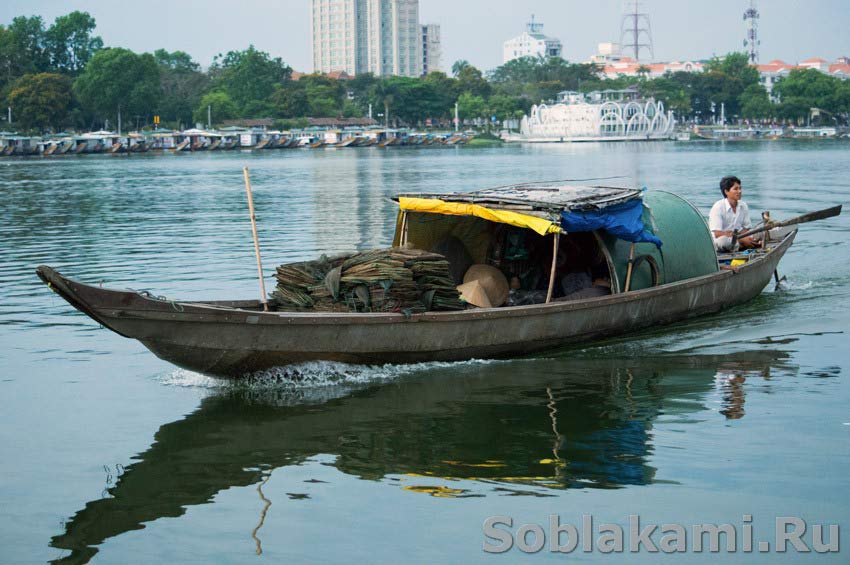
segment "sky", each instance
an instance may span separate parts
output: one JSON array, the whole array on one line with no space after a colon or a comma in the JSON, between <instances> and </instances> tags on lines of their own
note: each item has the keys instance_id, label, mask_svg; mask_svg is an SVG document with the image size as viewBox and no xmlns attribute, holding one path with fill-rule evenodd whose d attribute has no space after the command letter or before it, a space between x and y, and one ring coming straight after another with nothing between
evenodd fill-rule
<instances>
[{"instance_id":1,"label":"sky","mask_svg":"<svg viewBox=\"0 0 850 565\"><path fill-rule=\"evenodd\" d=\"M160 48L185 51L206 68L216 54L247 48L250 44L281 59L298 71L311 72L309 0L147 0L140 2L107 0L0 0L0 24L7 24L17 15L41 15L48 26L58 16L76 10L87 11L97 20L97 31L107 46L128 48L139 53ZM453 62L461 58L486 71L502 64L502 42L521 34L533 13L537 22L544 24L543 33L561 39L564 58L571 62L585 62L601 42L619 40L624 0L420 0L420 23L440 23L443 47L442 68L449 71ZM643 0L643 11L650 15L655 61L697 60L742 49L746 29L742 15L751 0ZM831 62L840 56L850 56L850 0L759 0L760 63L780 58L790 64L818 56Z\"/></svg>"}]
</instances>

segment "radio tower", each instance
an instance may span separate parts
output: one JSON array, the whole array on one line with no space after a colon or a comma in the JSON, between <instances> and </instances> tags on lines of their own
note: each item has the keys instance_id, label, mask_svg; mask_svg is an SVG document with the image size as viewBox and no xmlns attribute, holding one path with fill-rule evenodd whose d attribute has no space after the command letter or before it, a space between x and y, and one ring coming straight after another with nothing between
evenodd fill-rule
<instances>
[{"instance_id":1,"label":"radio tower","mask_svg":"<svg viewBox=\"0 0 850 565\"><path fill-rule=\"evenodd\" d=\"M743 47L748 48L749 54L749 62L752 64L757 64L759 55L758 50L760 43L758 39L758 20L760 16L756 6L756 0L750 0L750 7L744 13L743 18L747 23L747 32Z\"/></svg>"},{"instance_id":2,"label":"radio tower","mask_svg":"<svg viewBox=\"0 0 850 565\"><path fill-rule=\"evenodd\" d=\"M627 0L624 4L624 12L622 17L620 42L622 47L623 53L628 49L632 50L636 61L640 61L641 50L648 50L651 62L654 57L653 45L652 41L650 21L648 13L642 12L640 0Z\"/></svg>"}]
</instances>

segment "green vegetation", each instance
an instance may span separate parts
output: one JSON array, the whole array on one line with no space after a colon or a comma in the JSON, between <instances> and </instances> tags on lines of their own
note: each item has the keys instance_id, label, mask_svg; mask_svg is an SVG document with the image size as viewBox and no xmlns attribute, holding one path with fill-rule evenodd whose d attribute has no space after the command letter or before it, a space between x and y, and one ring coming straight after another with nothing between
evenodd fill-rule
<instances>
[{"instance_id":1,"label":"green vegetation","mask_svg":"<svg viewBox=\"0 0 850 565\"><path fill-rule=\"evenodd\" d=\"M456 102L461 120L486 129L526 114L533 104L554 100L560 91L635 88L642 94L661 100L681 119L705 122L719 113L722 102L728 120L806 120L813 116L828 123L847 123L850 116L850 83L813 70L796 70L773 87L776 103L768 95L745 54L735 53L708 62L703 73L676 72L650 80L648 67L636 77L600 79L598 66L570 63L560 58L527 57L513 60L485 74L463 59L452 64L451 75L435 71L424 77L375 77L366 73L346 81L312 73L293 80L293 70L283 61L253 47L217 56L206 72L184 51L138 54L123 48L106 48L95 34L96 22L88 13L76 11L58 18L47 28L41 17L17 17L0 29L0 97L12 109L14 130L38 132L71 128L96 129L107 123L115 125L120 111L124 125L137 128L149 126L158 114L164 127L183 128L207 121L209 108L214 126L230 118L272 118L276 125L294 127L307 124L306 117L363 117L369 115L391 126L451 126Z\"/></svg>"},{"instance_id":2,"label":"green vegetation","mask_svg":"<svg viewBox=\"0 0 850 565\"><path fill-rule=\"evenodd\" d=\"M466 145L470 147L489 147L501 145L503 143L502 139L490 133L485 132L477 135L467 142Z\"/></svg>"}]
</instances>

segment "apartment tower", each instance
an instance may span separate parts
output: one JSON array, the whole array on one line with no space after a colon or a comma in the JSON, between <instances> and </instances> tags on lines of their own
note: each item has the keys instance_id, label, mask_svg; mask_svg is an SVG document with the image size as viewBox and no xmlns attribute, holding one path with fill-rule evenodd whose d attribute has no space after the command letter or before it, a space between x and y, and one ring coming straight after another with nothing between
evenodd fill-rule
<instances>
[{"instance_id":1,"label":"apartment tower","mask_svg":"<svg viewBox=\"0 0 850 565\"><path fill-rule=\"evenodd\" d=\"M439 24L427 24L422 26L422 74L426 75L431 72L441 70L441 52L440 29Z\"/></svg>"},{"instance_id":2,"label":"apartment tower","mask_svg":"<svg viewBox=\"0 0 850 565\"><path fill-rule=\"evenodd\" d=\"M336 71L344 71L351 75L370 72L377 76L395 75L408 76L418 76L422 74L423 48L419 19L418 0L312 0L311 21L313 71L325 73Z\"/></svg>"}]
</instances>

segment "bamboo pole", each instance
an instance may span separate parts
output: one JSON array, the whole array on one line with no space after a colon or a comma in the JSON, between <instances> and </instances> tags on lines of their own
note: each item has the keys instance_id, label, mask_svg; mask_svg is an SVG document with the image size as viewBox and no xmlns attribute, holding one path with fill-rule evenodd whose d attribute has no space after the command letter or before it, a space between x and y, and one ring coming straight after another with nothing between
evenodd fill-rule
<instances>
[{"instance_id":1,"label":"bamboo pole","mask_svg":"<svg viewBox=\"0 0 850 565\"><path fill-rule=\"evenodd\" d=\"M551 301L553 294L557 262L557 257L561 232L557 232L553 234L554 239L553 246L553 255L551 267L549 283L547 292L546 303Z\"/></svg>"},{"instance_id":2,"label":"bamboo pole","mask_svg":"<svg viewBox=\"0 0 850 565\"><path fill-rule=\"evenodd\" d=\"M255 214L248 168L244 166L243 173L246 187L253 237L255 252L257 263L258 273L260 284L261 297L260 301L263 305L263 310L268 312L268 304L264 281L259 245Z\"/></svg>"},{"instance_id":3,"label":"bamboo pole","mask_svg":"<svg viewBox=\"0 0 850 565\"><path fill-rule=\"evenodd\" d=\"M632 243L630 248L629 261L628 263L626 280L624 290L623 292L627 292L629 291L632 274L634 258L635 248L635 243Z\"/></svg>"},{"instance_id":4,"label":"bamboo pole","mask_svg":"<svg viewBox=\"0 0 850 565\"><path fill-rule=\"evenodd\" d=\"M408 237L408 214L407 210L402 212L402 219L400 239L400 247L404 247L407 243Z\"/></svg>"}]
</instances>

